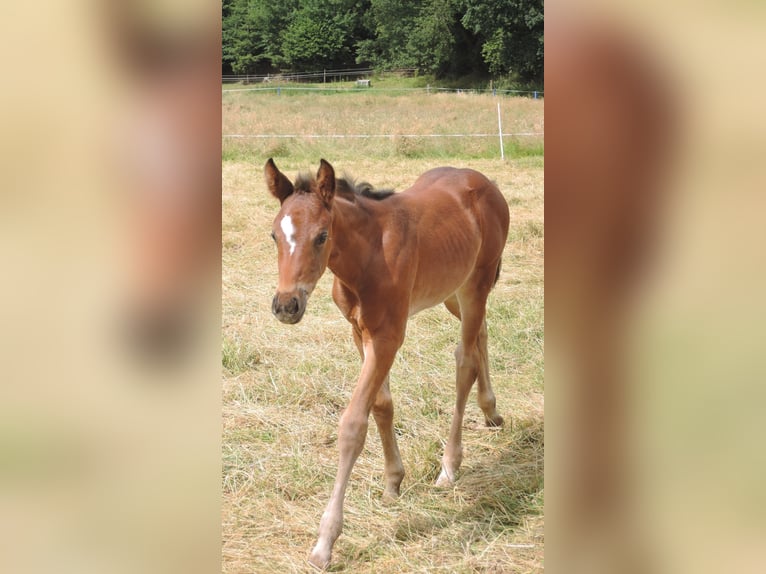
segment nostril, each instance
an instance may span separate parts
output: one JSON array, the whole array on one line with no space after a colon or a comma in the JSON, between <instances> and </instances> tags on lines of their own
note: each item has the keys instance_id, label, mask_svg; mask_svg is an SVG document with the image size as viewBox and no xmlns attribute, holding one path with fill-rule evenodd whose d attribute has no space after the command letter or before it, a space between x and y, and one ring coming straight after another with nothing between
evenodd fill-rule
<instances>
[{"instance_id":1,"label":"nostril","mask_svg":"<svg viewBox=\"0 0 766 574\"><path fill-rule=\"evenodd\" d=\"M297 313L299 307L299 303L297 298L293 297L291 299L286 307L286 311L290 314L294 314Z\"/></svg>"}]
</instances>

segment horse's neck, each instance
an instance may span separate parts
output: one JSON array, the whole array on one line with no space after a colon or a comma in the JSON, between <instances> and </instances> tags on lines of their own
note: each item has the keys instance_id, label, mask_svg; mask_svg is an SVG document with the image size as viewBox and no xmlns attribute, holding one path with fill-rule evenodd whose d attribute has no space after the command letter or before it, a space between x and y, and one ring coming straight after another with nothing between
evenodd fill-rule
<instances>
[{"instance_id":1,"label":"horse's neck","mask_svg":"<svg viewBox=\"0 0 766 574\"><path fill-rule=\"evenodd\" d=\"M380 226L371 224L375 215L354 202L337 199L333 208L334 212L332 234L334 243L328 266L335 276L345 283L350 286L357 284L370 258L369 247L379 243L378 238L373 234L380 234Z\"/></svg>"}]
</instances>

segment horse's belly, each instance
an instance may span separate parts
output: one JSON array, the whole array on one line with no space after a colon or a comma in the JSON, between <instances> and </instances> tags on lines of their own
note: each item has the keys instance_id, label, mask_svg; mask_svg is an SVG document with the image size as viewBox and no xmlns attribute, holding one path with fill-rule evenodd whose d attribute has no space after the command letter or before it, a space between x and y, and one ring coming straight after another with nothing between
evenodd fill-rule
<instances>
[{"instance_id":1,"label":"horse's belly","mask_svg":"<svg viewBox=\"0 0 766 574\"><path fill-rule=\"evenodd\" d=\"M481 248L481 229L472 215L466 212L454 198L449 196L441 198L441 203L435 201L429 202L428 210L420 221L419 237L417 241L416 272L410 302L410 316L426 308L440 304L458 290L472 274Z\"/></svg>"},{"instance_id":2,"label":"horse's belly","mask_svg":"<svg viewBox=\"0 0 766 574\"><path fill-rule=\"evenodd\" d=\"M438 272L432 272L428 278L422 276L418 277L410 299L409 315L411 316L420 311L440 304L456 292L469 276L474 264L472 260L470 265L462 264L446 265L438 269Z\"/></svg>"},{"instance_id":3,"label":"horse's belly","mask_svg":"<svg viewBox=\"0 0 766 574\"><path fill-rule=\"evenodd\" d=\"M420 311L437 305L444 301L449 296L442 298L420 299L415 301L411 301L409 309L409 316L412 316Z\"/></svg>"}]
</instances>

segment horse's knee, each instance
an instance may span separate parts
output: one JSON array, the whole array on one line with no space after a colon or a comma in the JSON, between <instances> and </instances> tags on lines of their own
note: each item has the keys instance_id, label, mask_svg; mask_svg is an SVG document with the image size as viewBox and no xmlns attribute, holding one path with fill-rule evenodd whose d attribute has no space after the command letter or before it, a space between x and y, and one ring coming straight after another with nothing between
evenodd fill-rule
<instances>
[{"instance_id":1,"label":"horse's knee","mask_svg":"<svg viewBox=\"0 0 766 574\"><path fill-rule=\"evenodd\" d=\"M467 350L462 342L457 345L454 354L455 358L457 367L460 368L467 367L471 365L473 361L472 353L470 352L470 348Z\"/></svg>"},{"instance_id":2,"label":"horse's knee","mask_svg":"<svg viewBox=\"0 0 766 574\"><path fill-rule=\"evenodd\" d=\"M339 436L346 437L350 437L363 436L367 429L368 425L368 415L353 415L348 413L348 410L342 417L339 424Z\"/></svg>"},{"instance_id":3,"label":"horse's knee","mask_svg":"<svg viewBox=\"0 0 766 574\"><path fill-rule=\"evenodd\" d=\"M383 395L379 394L372 408L372 413L376 420L380 420L390 418L393 416L393 402L390 394Z\"/></svg>"},{"instance_id":4,"label":"horse's knee","mask_svg":"<svg viewBox=\"0 0 766 574\"><path fill-rule=\"evenodd\" d=\"M458 370L467 370L474 374L478 371L479 359L475 345L470 347L467 351L463 343L460 343L457 347L455 351L456 366Z\"/></svg>"},{"instance_id":5,"label":"horse's knee","mask_svg":"<svg viewBox=\"0 0 766 574\"><path fill-rule=\"evenodd\" d=\"M368 416L352 415L347 410L342 417L339 424L338 441L342 452L348 449L357 454L361 449L365 441L368 427Z\"/></svg>"}]
</instances>

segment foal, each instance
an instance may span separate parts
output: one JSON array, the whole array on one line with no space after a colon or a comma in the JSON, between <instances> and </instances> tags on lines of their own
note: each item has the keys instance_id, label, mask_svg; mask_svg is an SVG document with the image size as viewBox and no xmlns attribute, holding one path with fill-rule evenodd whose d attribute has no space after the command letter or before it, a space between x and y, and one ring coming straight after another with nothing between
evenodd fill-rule
<instances>
[{"instance_id":1,"label":"foal","mask_svg":"<svg viewBox=\"0 0 766 574\"><path fill-rule=\"evenodd\" d=\"M384 453L384 497L397 498L404 472L393 429L393 405L389 388L389 370L404 339L408 317L421 310L442 303L461 321L461 342L457 348L456 404L437 486L451 486L462 460L461 429L467 397L474 382L478 380L478 402L488 426L502 426L503 420L495 409L495 397L490 384L487 353L486 300L499 275L502 254L509 228L509 207L495 184L474 170L443 167L427 171L404 193L375 194L368 186L355 187L344 179L336 179L332 165L321 159L316 178L300 177L292 184L269 158L264 168L268 191L282 203L271 233L278 247L279 284L271 307L276 318L291 325L301 320L309 297L327 267L335 276L332 293L335 302L352 327L353 338L363 360L360 376L338 426L339 464L331 498L320 521L318 539L309 559L315 567L324 568L330 564L332 546L342 531L344 495L351 470L365 442L370 411L378 427Z\"/></svg>"}]
</instances>

